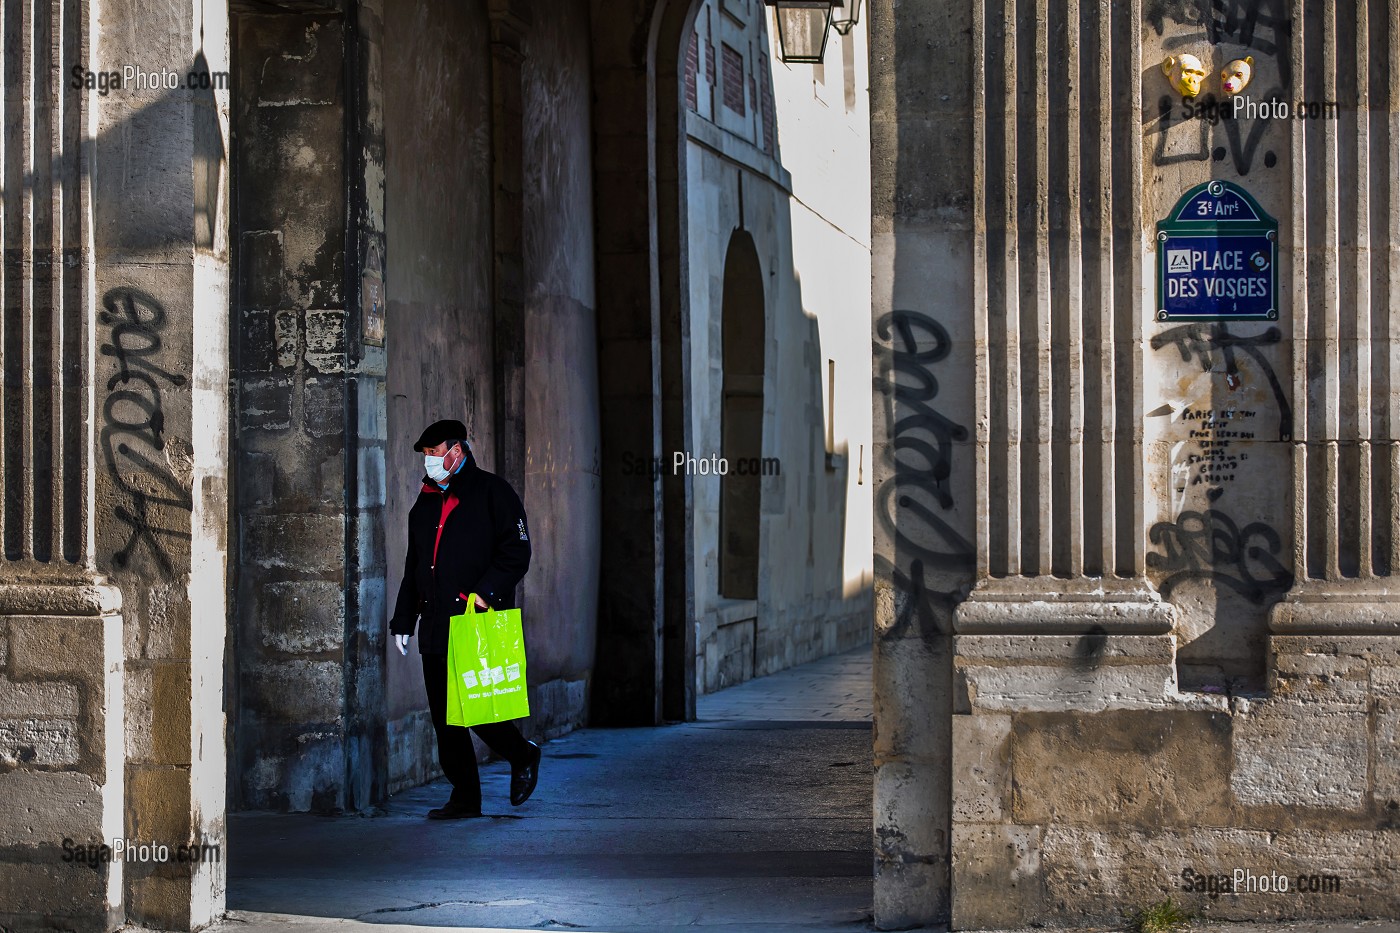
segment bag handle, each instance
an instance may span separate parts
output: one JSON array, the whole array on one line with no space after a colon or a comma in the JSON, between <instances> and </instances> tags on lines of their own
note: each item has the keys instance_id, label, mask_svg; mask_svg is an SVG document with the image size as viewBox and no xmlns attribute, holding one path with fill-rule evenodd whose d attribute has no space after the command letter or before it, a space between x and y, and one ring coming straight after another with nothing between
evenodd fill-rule
<instances>
[{"instance_id":1,"label":"bag handle","mask_svg":"<svg viewBox=\"0 0 1400 933\"><path fill-rule=\"evenodd\" d=\"M466 595L466 606L463 614L484 614L492 611L490 608L478 610L476 607L477 594L474 592Z\"/></svg>"}]
</instances>

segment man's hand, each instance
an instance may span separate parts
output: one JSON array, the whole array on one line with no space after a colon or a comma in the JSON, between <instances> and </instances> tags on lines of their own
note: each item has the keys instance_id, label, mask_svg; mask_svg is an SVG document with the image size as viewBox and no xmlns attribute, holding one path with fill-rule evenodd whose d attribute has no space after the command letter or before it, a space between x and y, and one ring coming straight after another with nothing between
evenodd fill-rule
<instances>
[{"instance_id":1,"label":"man's hand","mask_svg":"<svg viewBox=\"0 0 1400 933\"><path fill-rule=\"evenodd\" d=\"M406 656L408 644L410 636L405 634L398 634L394 636L397 647L401 655Z\"/></svg>"},{"instance_id":2,"label":"man's hand","mask_svg":"<svg viewBox=\"0 0 1400 933\"><path fill-rule=\"evenodd\" d=\"M478 595L474 594L474 599L475 607L481 610L489 610L490 606Z\"/></svg>"}]
</instances>

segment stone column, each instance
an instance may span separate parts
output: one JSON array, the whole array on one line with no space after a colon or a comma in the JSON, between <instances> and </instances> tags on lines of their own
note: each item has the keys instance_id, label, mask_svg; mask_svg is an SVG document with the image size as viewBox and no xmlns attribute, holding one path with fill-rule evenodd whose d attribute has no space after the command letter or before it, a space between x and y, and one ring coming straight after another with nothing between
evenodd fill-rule
<instances>
[{"instance_id":1,"label":"stone column","mask_svg":"<svg viewBox=\"0 0 1400 933\"><path fill-rule=\"evenodd\" d=\"M1400 504L1400 156L1400 8L1383 0L1331 0L1294 5L1293 69L1300 77L1294 99L1308 102L1309 116L1291 125L1293 212L1285 240L1292 252L1294 442L1292 446L1293 586L1271 612L1269 687L1275 700L1257 712L1243 747L1248 780L1236 782L1251 801L1303 813L1328 810L1377 830L1363 840L1362 877L1388 877L1387 850L1394 845L1386 816L1400 806L1395 737L1400 733ZM1370 909L1377 916L1394 916L1393 898L1378 894ZM1337 101L1336 113L1320 109Z\"/></svg>"},{"instance_id":2,"label":"stone column","mask_svg":"<svg viewBox=\"0 0 1400 933\"><path fill-rule=\"evenodd\" d=\"M381 15L379 2L360 2L349 12L299 13L294 5L238 16L237 107L237 355L236 677L237 806L326 812L370 810L387 794L387 740L383 718L386 613L384 540L385 340L401 339L393 320L385 318L386 252L380 59Z\"/></svg>"},{"instance_id":3,"label":"stone column","mask_svg":"<svg viewBox=\"0 0 1400 933\"><path fill-rule=\"evenodd\" d=\"M526 456L525 388L525 314L523 182L524 162L523 141L524 127L522 71L525 39L530 25L530 6L523 0L492 0L489 7L491 34L493 225L494 372L496 396L496 471L523 493Z\"/></svg>"},{"instance_id":4,"label":"stone column","mask_svg":"<svg viewBox=\"0 0 1400 933\"><path fill-rule=\"evenodd\" d=\"M1269 623L1276 636L1367 636L1400 634L1400 393L1400 157L1400 35L1395 6L1372 0L1341 0L1297 9L1292 50L1294 72L1303 76L1298 99L1322 105L1339 101L1338 112L1295 121L1292 134L1293 215L1290 219L1294 318L1293 388L1294 414L1292 503L1296 529L1292 563L1294 586L1274 609ZM1275 638L1276 647L1295 643ZM1389 75L1383 84L1373 73Z\"/></svg>"},{"instance_id":5,"label":"stone column","mask_svg":"<svg viewBox=\"0 0 1400 933\"><path fill-rule=\"evenodd\" d=\"M99 72L128 67L170 76L156 83L135 81L89 100L97 105L96 137L84 166L93 186L95 256L85 275L95 287L94 421L98 440L93 479L96 566L122 589L126 670L126 799L124 835L135 842L169 846L224 842L225 726L222 698L226 606L228 363L228 94L228 12L223 3L202 0L154 7L103 4L88 67ZM127 920L168 929L192 929L223 913L225 861L126 863Z\"/></svg>"},{"instance_id":6,"label":"stone column","mask_svg":"<svg viewBox=\"0 0 1400 933\"><path fill-rule=\"evenodd\" d=\"M978 348L970 323L974 214L971 200L973 100L967 77L975 63L967 38L974 25L966 5L931 3L910 5L881 0L870 9L872 188L872 300L875 386L871 464L875 518L874 537L874 764L875 924L885 930L946 923L950 914L952 647L952 610L974 582L976 523L973 365Z\"/></svg>"}]
</instances>

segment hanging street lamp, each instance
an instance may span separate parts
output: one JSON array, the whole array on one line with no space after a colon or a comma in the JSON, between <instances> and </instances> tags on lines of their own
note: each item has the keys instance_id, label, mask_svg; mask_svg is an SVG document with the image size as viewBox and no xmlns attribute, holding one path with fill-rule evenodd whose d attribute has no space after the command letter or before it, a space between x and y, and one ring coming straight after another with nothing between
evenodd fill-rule
<instances>
[{"instance_id":1,"label":"hanging street lamp","mask_svg":"<svg viewBox=\"0 0 1400 933\"><path fill-rule=\"evenodd\" d=\"M853 27L859 23L861 0L847 0L847 4L840 17L836 17L834 9L830 26L843 36L848 35ZM841 6L841 3L834 3L832 7Z\"/></svg>"},{"instance_id":2,"label":"hanging street lamp","mask_svg":"<svg viewBox=\"0 0 1400 933\"><path fill-rule=\"evenodd\" d=\"M765 0L766 5L775 7L781 61L790 64L819 64L823 61L826 41L832 21L832 8L844 6L843 0Z\"/></svg>"}]
</instances>

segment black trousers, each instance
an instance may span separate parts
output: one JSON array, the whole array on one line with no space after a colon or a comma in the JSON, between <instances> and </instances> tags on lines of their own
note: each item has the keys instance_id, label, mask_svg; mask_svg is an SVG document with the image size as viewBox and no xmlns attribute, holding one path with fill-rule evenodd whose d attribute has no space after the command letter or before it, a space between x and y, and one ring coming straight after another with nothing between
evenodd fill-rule
<instances>
[{"instance_id":1,"label":"black trousers","mask_svg":"<svg viewBox=\"0 0 1400 933\"><path fill-rule=\"evenodd\" d=\"M481 792L475 751L471 738L472 730L497 754L515 766L528 764L532 757L532 750L517 727L511 721L470 727L450 726L446 722L447 655L423 653L422 657L424 677L430 712L437 739L439 763L446 777L453 786L451 797L453 802L479 810L481 806Z\"/></svg>"}]
</instances>

